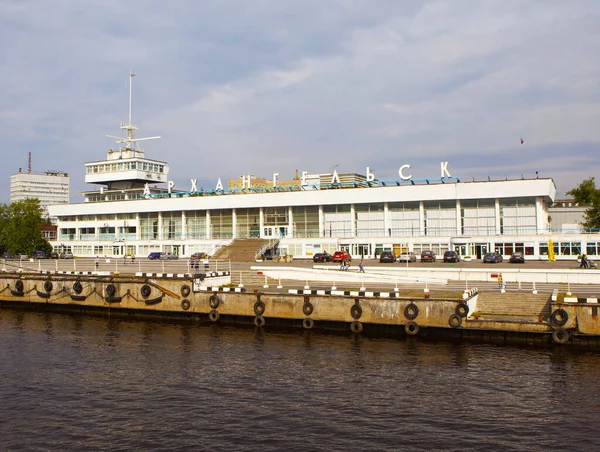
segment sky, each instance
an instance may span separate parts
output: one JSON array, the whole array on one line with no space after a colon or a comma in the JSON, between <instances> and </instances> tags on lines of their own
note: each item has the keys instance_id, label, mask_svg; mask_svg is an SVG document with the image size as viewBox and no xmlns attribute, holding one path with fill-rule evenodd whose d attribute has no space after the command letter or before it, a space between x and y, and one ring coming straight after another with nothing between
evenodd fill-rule
<instances>
[{"instance_id":1,"label":"sky","mask_svg":"<svg viewBox=\"0 0 600 452\"><path fill-rule=\"evenodd\" d=\"M146 157L168 162L176 189L189 190L192 177L205 189L214 189L219 178L225 181L247 174L268 178L278 171L280 180L292 179L296 170L313 173L362 173L368 166L378 179L398 179L398 168L407 163L414 178L440 178L440 162L448 161L448 172L462 180L550 177L555 181L558 197L600 171L600 2L596 0L450 0L446 1L378 0L204 0L195 2L187 0L0 0L0 174L0 202L10 202L10 175L28 167L28 153L32 152L32 173L61 170L71 175L71 202L83 202L80 192L95 188L84 183L84 162L103 160L108 149L120 146L105 135L120 135L120 123L128 118L129 73L133 70L133 122L138 128L137 137L160 135L161 139L142 142Z\"/></svg>"}]
</instances>

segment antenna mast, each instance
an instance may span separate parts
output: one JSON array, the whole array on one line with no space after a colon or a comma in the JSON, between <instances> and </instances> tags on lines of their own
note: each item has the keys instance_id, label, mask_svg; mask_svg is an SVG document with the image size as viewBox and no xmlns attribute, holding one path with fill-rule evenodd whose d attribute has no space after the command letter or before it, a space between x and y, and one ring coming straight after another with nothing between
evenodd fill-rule
<instances>
[{"instance_id":1,"label":"antenna mast","mask_svg":"<svg viewBox=\"0 0 600 452\"><path fill-rule=\"evenodd\" d=\"M137 144L138 141L148 140L162 138L159 136L140 138L134 138L133 131L138 129L132 123L132 80L135 75L130 69L129 90L129 112L128 121L127 125L121 122L121 129L127 131L127 137L123 138L110 135L107 135L108 137L117 139L117 143L126 143L126 150L134 150L132 147L132 142L135 149L135 151L140 151Z\"/></svg>"},{"instance_id":2,"label":"antenna mast","mask_svg":"<svg viewBox=\"0 0 600 452\"><path fill-rule=\"evenodd\" d=\"M31 174L32 170L32 154L30 151L28 154L28 173Z\"/></svg>"}]
</instances>

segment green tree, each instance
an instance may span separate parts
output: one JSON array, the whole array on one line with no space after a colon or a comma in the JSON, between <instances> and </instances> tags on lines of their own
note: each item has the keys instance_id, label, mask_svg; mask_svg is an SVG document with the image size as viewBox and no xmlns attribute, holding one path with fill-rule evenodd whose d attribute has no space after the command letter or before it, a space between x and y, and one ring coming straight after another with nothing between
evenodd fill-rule
<instances>
[{"instance_id":1,"label":"green tree","mask_svg":"<svg viewBox=\"0 0 600 452\"><path fill-rule=\"evenodd\" d=\"M42 235L41 227L44 222L39 200L36 198L12 202L6 210L6 222L2 225L2 220L0 215L0 227L4 225L4 234L0 231L0 237L4 236L5 240L6 248L13 253L25 253L30 254L36 250L45 248L47 243Z\"/></svg>"},{"instance_id":2,"label":"green tree","mask_svg":"<svg viewBox=\"0 0 600 452\"><path fill-rule=\"evenodd\" d=\"M585 213L584 220L582 226L589 229L596 229L600 228L600 189L596 188L594 176L583 181L576 187L566 193L568 195L573 196L575 202L583 206L589 206Z\"/></svg>"}]
</instances>

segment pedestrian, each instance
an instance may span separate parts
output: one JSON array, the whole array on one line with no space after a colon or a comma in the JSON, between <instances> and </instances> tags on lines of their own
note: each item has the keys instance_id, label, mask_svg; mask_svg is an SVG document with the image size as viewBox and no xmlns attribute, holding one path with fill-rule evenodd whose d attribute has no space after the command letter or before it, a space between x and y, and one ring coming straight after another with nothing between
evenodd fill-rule
<instances>
[{"instance_id":1,"label":"pedestrian","mask_svg":"<svg viewBox=\"0 0 600 452\"><path fill-rule=\"evenodd\" d=\"M359 264L359 272L361 273L365 273L364 266L364 264L362 260L361 260Z\"/></svg>"},{"instance_id":2,"label":"pedestrian","mask_svg":"<svg viewBox=\"0 0 600 452\"><path fill-rule=\"evenodd\" d=\"M133 253L131 256L131 261L133 265L135 262L135 256Z\"/></svg>"},{"instance_id":3,"label":"pedestrian","mask_svg":"<svg viewBox=\"0 0 600 452\"><path fill-rule=\"evenodd\" d=\"M123 264L126 265L127 261L127 256L125 253L124 256Z\"/></svg>"},{"instance_id":4,"label":"pedestrian","mask_svg":"<svg viewBox=\"0 0 600 452\"><path fill-rule=\"evenodd\" d=\"M585 254L584 253L581 257L580 268L588 268L588 262Z\"/></svg>"},{"instance_id":5,"label":"pedestrian","mask_svg":"<svg viewBox=\"0 0 600 452\"><path fill-rule=\"evenodd\" d=\"M503 274L499 273L497 278L498 282L498 286L501 290L503 288L503 284L504 284L502 275Z\"/></svg>"},{"instance_id":6,"label":"pedestrian","mask_svg":"<svg viewBox=\"0 0 600 452\"><path fill-rule=\"evenodd\" d=\"M98 256L97 255L95 262L95 269L98 270L100 261Z\"/></svg>"}]
</instances>

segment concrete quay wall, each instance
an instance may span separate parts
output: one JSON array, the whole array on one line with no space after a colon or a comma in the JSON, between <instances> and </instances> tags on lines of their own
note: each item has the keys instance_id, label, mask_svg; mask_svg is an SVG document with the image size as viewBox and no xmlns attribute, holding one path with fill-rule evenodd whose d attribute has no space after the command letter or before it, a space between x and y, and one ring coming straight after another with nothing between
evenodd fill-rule
<instances>
[{"instance_id":1,"label":"concrete quay wall","mask_svg":"<svg viewBox=\"0 0 600 452\"><path fill-rule=\"evenodd\" d=\"M401 292L365 294L356 292L340 295L273 293L257 291L245 292L235 289L208 286L208 280L186 277L157 278L111 275L52 275L8 273L0 276L0 301L3 305L57 310L100 311L118 314L194 318L200 321L255 325L259 327L293 326L306 329L343 330L359 333L379 330L412 336L447 332L451 337L474 338L484 335L508 339L523 336L539 336L540 342L577 343L584 337L587 344L600 345L600 326L597 303L553 303L550 318L525 321L520 318L511 318L510 307L507 306L506 318L474 318L478 303L488 295L473 289L465 293L462 298L436 298L434 291L427 297L402 296ZM532 294L523 293L511 295L511 301L526 305Z\"/></svg>"}]
</instances>

